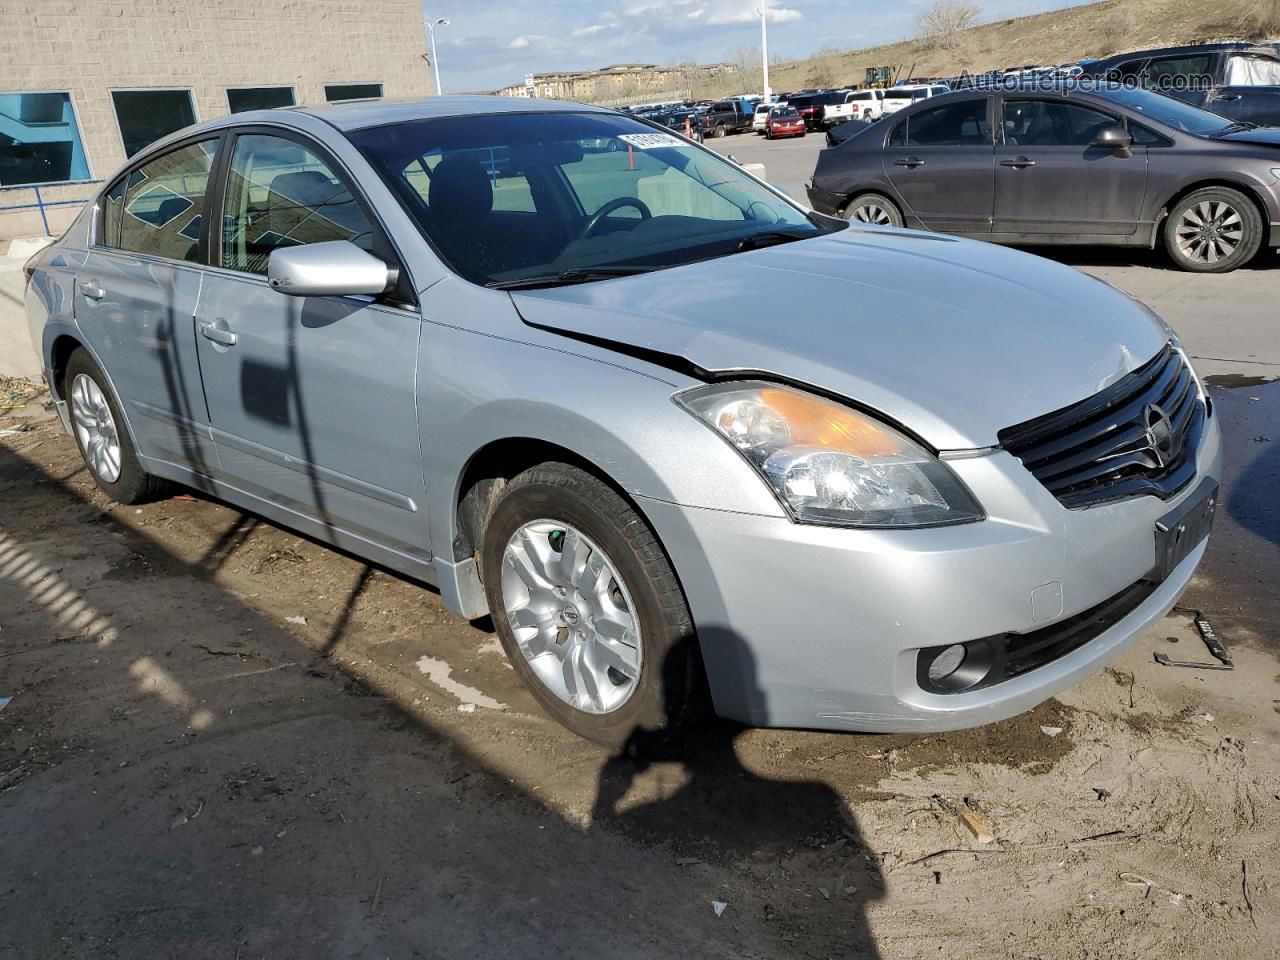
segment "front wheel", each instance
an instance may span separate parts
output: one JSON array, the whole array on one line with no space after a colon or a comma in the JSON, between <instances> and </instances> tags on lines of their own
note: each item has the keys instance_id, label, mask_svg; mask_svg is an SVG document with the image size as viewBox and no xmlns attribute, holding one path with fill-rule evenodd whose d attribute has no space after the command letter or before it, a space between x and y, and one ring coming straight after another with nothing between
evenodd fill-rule
<instances>
[{"instance_id":1,"label":"front wheel","mask_svg":"<svg viewBox=\"0 0 1280 960\"><path fill-rule=\"evenodd\" d=\"M688 608L674 571L650 527L620 495L598 478L570 465L549 462L523 472L505 487L484 530L481 564L485 589L496 630L513 667L544 709L569 730L589 740L617 748L638 730L672 733L683 727L700 699L701 667Z\"/></svg>"},{"instance_id":2,"label":"front wheel","mask_svg":"<svg viewBox=\"0 0 1280 960\"><path fill-rule=\"evenodd\" d=\"M895 204L885 196L875 193L866 193L853 198L842 211L844 219L857 224L897 227L902 227L904 223L902 216Z\"/></svg>"},{"instance_id":3,"label":"front wheel","mask_svg":"<svg viewBox=\"0 0 1280 960\"><path fill-rule=\"evenodd\" d=\"M1217 273L1228 272L1242 266L1254 257L1262 242L1263 222L1254 204L1238 191L1223 187L1208 187L1193 192L1184 198L1170 211L1164 226L1164 243L1167 252L1179 268L1193 272Z\"/></svg>"}]
</instances>

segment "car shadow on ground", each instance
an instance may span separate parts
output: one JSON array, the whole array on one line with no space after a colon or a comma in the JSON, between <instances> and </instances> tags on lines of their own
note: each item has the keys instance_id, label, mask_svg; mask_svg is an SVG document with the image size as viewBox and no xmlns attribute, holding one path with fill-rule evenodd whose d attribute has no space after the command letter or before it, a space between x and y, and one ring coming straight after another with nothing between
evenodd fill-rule
<instances>
[{"instance_id":1,"label":"car shadow on ground","mask_svg":"<svg viewBox=\"0 0 1280 960\"><path fill-rule=\"evenodd\" d=\"M1173 275L1195 275L1178 269L1160 244L1154 248L1080 245L1018 245L1017 249L1083 269L1137 267L1165 271ZM1280 256L1274 250L1264 247L1250 262L1237 270L1245 272L1268 271L1280 268Z\"/></svg>"},{"instance_id":2,"label":"car shadow on ground","mask_svg":"<svg viewBox=\"0 0 1280 960\"><path fill-rule=\"evenodd\" d=\"M680 744L656 731L636 731L615 756L569 750L577 766L565 775L598 786L590 819L568 817L470 747L477 728L440 722L328 655L335 638L309 647L217 581L217 571L258 519L242 515L191 559L182 556L58 482L43 468L0 445L0 487L11 512L0 525L0 590L5 695L17 694L0 718L0 833L10 838L0 875L0 952L21 956L337 956L434 954L477 958L599 956L576 948L609 932L609 957L794 956L783 932L801 923L790 904L743 891L732 859L842 837L841 868L851 876L829 931L809 940L824 955L876 957L864 909L884 884L862 848L851 812L829 786L777 779L744 767L733 748L741 728L710 720ZM674 854L694 849L708 872L692 873ZM504 737L503 725L535 722L495 713L493 736ZM722 922L711 903L726 898L734 912Z\"/></svg>"}]
</instances>

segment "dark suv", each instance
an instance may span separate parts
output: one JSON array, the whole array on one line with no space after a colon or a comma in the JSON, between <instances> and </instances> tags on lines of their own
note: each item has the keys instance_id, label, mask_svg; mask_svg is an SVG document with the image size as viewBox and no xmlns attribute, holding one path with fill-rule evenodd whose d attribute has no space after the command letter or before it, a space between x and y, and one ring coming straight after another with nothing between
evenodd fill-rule
<instances>
[{"instance_id":1,"label":"dark suv","mask_svg":"<svg viewBox=\"0 0 1280 960\"><path fill-rule=\"evenodd\" d=\"M1184 101L1230 119L1264 125L1280 125L1280 55L1275 47L1236 42L1163 48L1121 54L1085 66L1082 74L1115 82L1137 81L1144 87Z\"/></svg>"},{"instance_id":2,"label":"dark suv","mask_svg":"<svg viewBox=\"0 0 1280 960\"><path fill-rule=\"evenodd\" d=\"M703 116L703 130L708 136L721 137L731 133L751 132L755 105L747 101L732 99L713 103Z\"/></svg>"}]
</instances>

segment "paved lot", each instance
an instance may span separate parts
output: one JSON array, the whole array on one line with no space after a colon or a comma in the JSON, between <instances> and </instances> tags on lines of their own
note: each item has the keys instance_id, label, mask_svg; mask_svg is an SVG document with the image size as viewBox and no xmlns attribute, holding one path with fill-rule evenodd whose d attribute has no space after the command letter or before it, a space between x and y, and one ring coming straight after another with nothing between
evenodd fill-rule
<instances>
[{"instance_id":1,"label":"paved lot","mask_svg":"<svg viewBox=\"0 0 1280 960\"><path fill-rule=\"evenodd\" d=\"M1068 247L1038 247L1033 251L1066 262L1103 278L1150 304L1178 330L1203 375L1280 379L1280 313L1275 302L1280 285L1280 256L1270 250L1263 252L1250 267L1224 276L1200 276L1173 270L1161 251ZM765 162L768 180L786 189L794 198L805 199L804 183L811 177L817 157L825 142L823 135L811 134L803 138L769 141L757 135L746 134L706 142L713 148L745 162Z\"/></svg>"}]
</instances>

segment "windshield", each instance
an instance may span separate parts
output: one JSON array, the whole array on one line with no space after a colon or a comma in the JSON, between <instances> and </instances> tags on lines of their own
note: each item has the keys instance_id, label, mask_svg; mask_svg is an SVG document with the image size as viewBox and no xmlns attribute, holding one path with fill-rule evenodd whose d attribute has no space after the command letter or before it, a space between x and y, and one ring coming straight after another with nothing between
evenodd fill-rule
<instances>
[{"instance_id":1,"label":"windshield","mask_svg":"<svg viewBox=\"0 0 1280 960\"><path fill-rule=\"evenodd\" d=\"M772 111L771 116L776 119L781 118L799 118L799 113L792 107L777 108Z\"/></svg>"},{"instance_id":2,"label":"windshield","mask_svg":"<svg viewBox=\"0 0 1280 960\"><path fill-rule=\"evenodd\" d=\"M1177 130L1199 135L1206 135L1219 132L1229 125L1229 121L1220 116L1192 106L1179 100L1146 90L1128 88L1118 84L1103 87L1093 91L1098 95L1124 106Z\"/></svg>"},{"instance_id":3,"label":"windshield","mask_svg":"<svg viewBox=\"0 0 1280 960\"><path fill-rule=\"evenodd\" d=\"M456 272L478 284L500 285L570 272L653 269L737 252L748 247L747 238L784 232L800 237L824 233L801 211L716 154L621 114L561 112L490 114L408 122L352 132L350 139L382 176L431 243Z\"/></svg>"}]
</instances>

